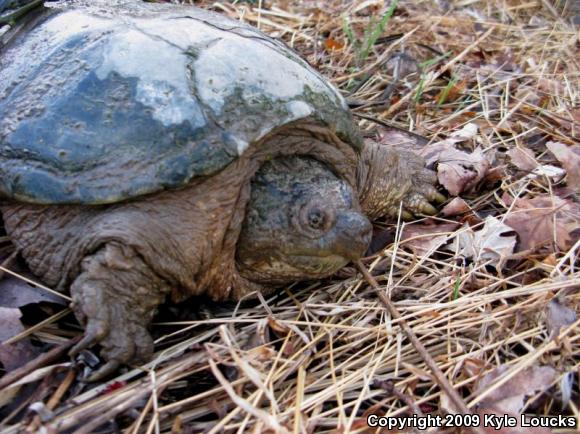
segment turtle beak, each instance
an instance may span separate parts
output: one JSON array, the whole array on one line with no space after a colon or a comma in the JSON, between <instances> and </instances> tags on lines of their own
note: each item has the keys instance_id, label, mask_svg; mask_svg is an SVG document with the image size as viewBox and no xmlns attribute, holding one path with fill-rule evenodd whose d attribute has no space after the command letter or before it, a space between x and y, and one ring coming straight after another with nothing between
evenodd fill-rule
<instances>
[{"instance_id":1,"label":"turtle beak","mask_svg":"<svg viewBox=\"0 0 580 434\"><path fill-rule=\"evenodd\" d=\"M372 225L365 215L354 211L346 211L338 214L334 230L336 234L336 244L333 250L338 254L346 259L353 261L360 259L367 249L370 243L372 236Z\"/></svg>"}]
</instances>

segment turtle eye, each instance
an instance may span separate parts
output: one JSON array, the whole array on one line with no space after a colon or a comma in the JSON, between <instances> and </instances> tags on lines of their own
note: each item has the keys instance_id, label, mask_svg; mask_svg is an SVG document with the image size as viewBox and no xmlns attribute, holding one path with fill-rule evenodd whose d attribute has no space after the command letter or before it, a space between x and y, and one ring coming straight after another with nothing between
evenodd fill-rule
<instances>
[{"instance_id":1,"label":"turtle eye","mask_svg":"<svg viewBox=\"0 0 580 434\"><path fill-rule=\"evenodd\" d=\"M325 218L324 214L321 210L315 209L310 212L308 216L308 223L311 228L317 230L324 228L325 224Z\"/></svg>"},{"instance_id":2,"label":"turtle eye","mask_svg":"<svg viewBox=\"0 0 580 434\"><path fill-rule=\"evenodd\" d=\"M321 234L329 230L334 226L335 216L333 208L323 203L311 203L302 207L299 214L299 220L296 222L299 229L302 234L312 238L317 238L321 236Z\"/></svg>"}]
</instances>

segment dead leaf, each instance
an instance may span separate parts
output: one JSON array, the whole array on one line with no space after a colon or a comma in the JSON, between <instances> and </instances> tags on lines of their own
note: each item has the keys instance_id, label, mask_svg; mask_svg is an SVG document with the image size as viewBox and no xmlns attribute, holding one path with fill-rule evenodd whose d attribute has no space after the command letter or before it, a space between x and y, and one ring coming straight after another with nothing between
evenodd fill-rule
<instances>
[{"instance_id":1,"label":"dead leaf","mask_svg":"<svg viewBox=\"0 0 580 434\"><path fill-rule=\"evenodd\" d=\"M481 184L492 185L500 181L506 177L505 166L496 166L490 168L485 175Z\"/></svg>"},{"instance_id":2,"label":"dead leaf","mask_svg":"<svg viewBox=\"0 0 580 434\"><path fill-rule=\"evenodd\" d=\"M550 434L551 430L544 428L521 427L521 420L519 416L523 407L525 397L545 390L550 387L557 377L556 371L548 366L533 366L519 372L502 385L498 387L483 399L478 407L477 412L483 419L487 414L495 417L504 415L515 417L517 421L517 427L502 427L498 429L492 426L481 426L484 432L496 434L522 434L526 433L541 434ZM508 370L507 365L502 365L484 376L479 382L474 393L476 395L483 393L489 385L502 377Z\"/></svg>"},{"instance_id":3,"label":"dead leaf","mask_svg":"<svg viewBox=\"0 0 580 434\"><path fill-rule=\"evenodd\" d=\"M450 194L456 196L475 187L485 176L491 167L492 154L484 154L481 148L477 148L473 153L468 153L455 148L455 144L469 140L473 138L477 135L478 128L475 123L470 123L465 125L462 129L453 133L449 138L432 144L425 147L418 154L424 157L428 167L438 162L437 173L439 182L448 190Z\"/></svg>"},{"instance_id":4,"label":"dead leaf","mask_svg":"<svg viewBox=\"0 0 580 434\"><path fill-rule=\"evenodd\" d=\"M565 94L566 92L561 83L557 81L547 78L543 77L539 77L537 83L538 89L539 89L548 94Z\"/></svg>"},{"instance_id":5,"label":"dead leaf","mask_svg":"<svg viewBox=\"0 0 580 434\"><path fill-rule=\"evenodd\" d=\"M561 163L567 174L567 185L571 188L577 191L580 190L580 145L568 146L560 142L548 142L546 146L554 155L559 162Z\"/></svg>"},{"instance_id":6,"label":"dead leaf","mask_svg":"<svg viewBox=\"0 0 580 434\"><path fill-rule=\"evenodd\" d=\"M451 134L448 138L438 142L435 142L423 148L418 154L425 158L427 165L431 165L440 160L441 153L450 149L454 149L454 145L458 143L464 142L473 138L477 135L478 127L475 123L468 123L459 130Z\"/></svg>"},{"instance_id":7,"label":"dead leaf","mask_svg":"<svg viewBox=\"0 0 580 434\"><path fill-rule=\"evenodd\" d=\"M259 364L270 362L275 359L277 352L269 345L263 345L250 349L245 355L250 363Z\"/></svg>"},{"instance_id":8,"label":"dead leaf","mask_svg":"<svg viewBox=\"0 0 580 434\"><path fill-rule=\"evenodd\" d=\"M553 183L559 182L566 174L566 170L550 165L540 165L533 169L531 173L526 176L527 179L549 178Z\"/></svg>"},{"instance_id":9,"label":"dead leaf","mask_svg":"<svg viewBox=\"0 0 580 434\"><path fill-rule=\"evenodd\" d=\"M329 51L338 50L336 51L343 49L345 44L333 38L327 38L324 42L325 49Z\"/></svg>"},{"instance_id":10,"label":"dead leaf","mask_svg":"<svg viewBox=\"0 0 580 434\"><path fill-rule=\"evenodd\" d=\"M435 101L437 101L441 104L447 102L451 102L455 101L462 96L466 87L467 82L468 81L464 79L448 88L443 88L435 97Z\"/></svg>"},{"instance_id":11,"label":"dead leaf","mask_svg":"<svg viewBox=\"0 0 580 434\"><path fill-rule=\"evenodd\" d=\"M282 324L274 318L272 317L268 317L268 325L277 335L282 336L286 336L290 331L290 330L286 325Z\"/></svg>"},{"instance_id":12,"label":"dead leaf","mask_svg":"<svg viewBox=\"0 0 580 434\"><path fill-rule=\"evenodd\" d=\"M382 145L411 151L418 153L426 146L429 141L424 137L418 134L399 128L393 126L379 125L374 131L374 137L369 137L372 141Z\"/></svg>"},{"instance_id":13,"label":"dead leaf","mask_svg":"<svg viewBox=\"0 0 580 434\"><path fill-rule=\"evenodd\" d=\"M0 343L3 342L24 331L24 327L19 319L22 315L20 310L16 308L10 308L0 307Z\"/></svg>"},{"instance_id":14,"label":"dead leaf","mask_svg":"<svg viewBox=\"0 0 580 434\"><path fill-rule=\"evenodd\" d=\"M63 305L68 305L67 301L63 298L48 292L44 289L35 287L18 278L11 276L6 276L0 280L0 306L6 307L17 308L29 304L44 302L48 302Z\"/></svg>"},{"instance_id":15,"label":"dead leaf","mask_svg":"<svg viewBox=\"0 0 580 434\"><path fill-rule=\"evenodd\" d=\"M516 374L505 383L495 389L480 402L480 407L490 409L501 409L500 413L518 415L523 407L525 397L545 390L550 387L557 377L557 373L552 367L546 366L532 366L521 371ZM502 365L485 375L478 383L474 393L476 396L482 394L490 386L508 372L509 368L507 365Z\"/></svg>"},{"instance_id":16,"label":"dead leaf","mask_svg":"<svg viewBox=\"0 0 580 434\"><path fill-rule=\"evenodd\" d=\"M557 196L550 196L544 195L530 199L524 198L519 198L514 205L512 211L505 219L505 223L516 231L519 237L518 251L533 249L553 242L560 250L566 250L573 242L572 233L580 227L580 206L570 200L562 199Z\"/></svg>"},{"instance_id":17,"label":"dead leaf","mask_svg":"<svg viewBox=\"0 0 580 434\"><path fill-rule=\"evenodd\" d=\"M514 232L512 228L504 224L494 217L488 216L485 221L483 228L477 231L473 231L468 225L464 226L463 230L459 231L451 244L445 248L454 252L459 255L472 259L476 261L481 260L485 261L490 260L496 265L500 260L513 253L516 243L516 235L506 236L507 233Z\"/></svg>"},{"instance_id":18,"label":"dead leaf","mask_svg":"<svg viewBox=\"0 0 580 434\"><path fill-rule=\"evenodd\" d=\"M560 391L562 395L562 403L564 408L567 407L571 399L573 392L575 371L572 367L570 371L563 375L559 385Z\"/></svg>"},{"instance_id":19,"label":"dead leaf","mask_svg":"<svg viewBox=\"0 0 580 434\"><path fill-rule=\"evenodd\" d=\"M463 370L467 378L475 375L479 375L485 366L485 362L483 360L474 358L466 358L462 365Z\"/></svg>"},{"instance_id":20,"label":"dead leaf","mask_svg":"<svg viewBox=\"0 0 580 434\"><path fill-rule=\"evenodd\" d=\"M8 345L2 343L26 330L20 320L21 315L20 309L0 307L0 362L4 367L7 372L11 371L21 366L36 357L41 352L37 348L33 346L27 337L15 343Z\"/></svg>"},{"instance_id":21,"label":"dead leaf","mask_svg":"<svg viewBox=\"0 0 580 434\"><path fill-rule=\"evenodd\" d=\"M398 77L399 80L404 79L410 75L418 73L420 70L419 61L407 52L397 51L392 54L384 66L386 72L393 77Z\"/></svg>"},{"instance_id":22,"label":"dead leaf","mask_svg":"<svg viewBox=\"0 0 580 434\"><path fill-rule=\"evenodd\" d=\"M453 232L459 225L458 223L448 223L435 225L419 224L405 224L401 238L404 243L403 245L410 248L416 255L424 255L430 251L434 251L447 241L449 234Z\"/></svg>"},{"instance_id":23,"label":"dead leaf","mask_svg":"<svg viewBox=\"0 0 580 434\"><path fill-rule=\"evenodd\" d=\"M470 206L462 198L456 197L452 200L441 210L442 215L446 216L446 217L459 215L464 214L471 211Z\"/></svg>"},{"instance_id":24,"label":"dead leaf","mask_svg":"<svg viewBox=\"0 0 580 434\"><path fill-rule=\"evenodd\" d=\"M538 165L538 163L535 159L534 153L530 150L526 148L512 148L506 153L510 158L512 163L519 169L525 171L531 171L535 169Z\"/></svg>"},{"instance_id":25,"label":"dead leaf","mask_svg":"<svg viewBox=\"0 0 580 434\"><path fill-rule=\"evenodd\" d=\"M541 263L554 267L557 265L558 261L555 254L553 253L544 258Z\"/></svg>"},{"instance_id":26,"label":"dead leaf","mask_svg":"<svg viewBox=\"0 0 580 434\"><path fill-rule=\"evenodd\" d=\"M383 250L386 246L394 241L394 230L375 226L373 229L373 233L369 247L366 252L364 256L370 256Z\"/></svg>"},{"instance_id":27,"label":"dead leaf","mask_svg":"<svg viewBox=\"0 0 580 434\"><path fill-rule=\"evenodd\" d=\"M14 383L3 389L0 395L0 407L4 406L10 403L13 399L17 397L20 390L23 386L43 379L54 372L56 369L61 368L70 367L72 363L69 362L47 366L37 369Z\"/></svg>"},{"instance_id":28,"label":"dead leaf","mask_svg":"<svg viewBox=\"0 0 580 434\"><path fill-rule=\"evenodd\" d=\"M473 189L484 177L491 166L491 162L489 157L485 155L481 149L477 148L472 154L455 149L448 149L442 152L439 156L439 163L437 167L437 172L439 183L444 186L451 195L457 196L461 193Z\"/></svg>"},{"instance_id":29,"label":"dead leaf","mask_svg":"<svg viewBox=\"0 0 580 434\"><path fill-rule=\"evenodd\" d=\"M573 324L576 320L576 314L574 310L566 306L563 301L558 298L555 298L549 302L546 309L546 321L548 330L550 334L550 339L553 339L558 336L561 328Z\"/></svg>"}]
</instances>

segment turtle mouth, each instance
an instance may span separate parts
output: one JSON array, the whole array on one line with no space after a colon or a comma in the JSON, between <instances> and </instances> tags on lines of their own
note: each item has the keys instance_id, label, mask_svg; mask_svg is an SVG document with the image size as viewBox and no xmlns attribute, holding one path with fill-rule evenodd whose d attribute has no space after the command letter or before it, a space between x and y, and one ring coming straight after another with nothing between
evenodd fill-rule
<instances>
[{"instance_id":1,"label":"turtle mouth","mask_svg":"<svg viewBox=\"0 0 580 434\"><path fill-rule=\"evenodd\" d=\"M350 259L345 258L342 256L334 254L326 255L318 254L292 254L288 256L290 265L296 268L307 272L309 276L318 275L328 275L332 274L349 263Z\"/></svg>"},{"instance_id":2,"label":"turtle mouth","mask_svg":"<svg viewBox=\"0 0 580 434\"><path fill-rule=\"evenodd\" d=\"M308 280L328 277L346 265L350 261L342 256L335 254L325 255L313 252L313 254L307 253L293 254L286 254L281 257L277 255L265 257L251 263L242 263L240 268L242 275L251 280L258 282L284 284L298 280Z\"/></svg>"}]
</instances>

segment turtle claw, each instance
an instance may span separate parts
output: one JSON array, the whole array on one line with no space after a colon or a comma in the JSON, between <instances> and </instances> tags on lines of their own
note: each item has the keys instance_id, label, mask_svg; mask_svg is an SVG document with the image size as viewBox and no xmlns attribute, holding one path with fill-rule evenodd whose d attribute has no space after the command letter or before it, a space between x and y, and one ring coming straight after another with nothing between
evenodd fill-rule
<instances>
[{"instance_id":1,"label":"turtle claw","mask_svg":"<svg viewBox=\"0 0 580 434\"><path fill-rule=\"evenodd\" d=\"M115 359L109 361L97 371L86 378L82 380L87 383L100 381L109 376L113 373L118 370L122 363Z\"/></svg>"},{"instance_id":2,"label":"turtle claw","mask_svg":"<svg viewBox=\"0 0 580 434\"><path fill-rule=\"evenodd\" d=\"M417 192L413 192L407 196L404 200L403 205L406 211L414 215L425 215L429 216L437 214L438 210L434 206L429 203L428 197L424 194Z\"/></svg>"},{"instance_id":3,"label":"turtle claw","mask_svg":"<svg viewBox=\"0 0 580 434\"><path fill-rule=\"evenodd\" d=\"M69 357L74 357L81 353L83 351L95 345L98 341L95 337L87 335L85 335L68 353Z\"/></svg>"},{"instance_id":4,"label":"turtle claw","mask_svg":"<svg viewBox=\"0 0 580 434\"><path fill-rule=\"evenodd\" d=\"M444 195L436 191L435 192L432 197L432 201L434 201L439 204L443 204L447 199Z\"/></svg>"},{"instance_id":5,"label":"turtle claw","mask_svg":"<svg viewBox=\"0 0 580 434\"><path fill-rule=\"evenodd\" d=\"M425 214L426 215L434 215L438 213L437 209L430 204L426 202L421 204L420 209L421 213Z\"/></svg>"},{"instance_id":6,"label":"turtle claw","mask_svg":"<svg viewBox=\"0 0 580 434\"><path fill-rule=\"evenodd\" d=\"M412 186L404 200L404 204L406 209L417 215L429 216L436 215L438 211L434 205L439 205L447 201L446 197L437 190L434 185L437 181L435 173L430 170L422 168L419 172L411 176Z\"/></svg>"},{"instance_id":7,"label":"turtle claw","mask_svg":"<svg viewBox=\"0 0 580 434\"><path fill-rule=\"evenodd\" d=\"M414 216L412 212L406 210L402 210L401 213L401 219L405 221L410 221L412 220Z\"/></svg>"},{"instance_id":8,"label":"turtle claw","mask_svg":"<svg viewBox=\"0 0 580 434\"><path fill-rule=\"evenodd\" d=\"M99 381L109 376L117 370L121 366L132 362L137 363L143 362L151 358L153 351L153 341L146 329L144 325L131 321L126 321L119 319L117 323L121 322L120 326L112 329L106 335L96 342L95 341L94 335L87 335L85 346L80 350L98 343L102 346L101 355L107 362L97 371L87 377L84 381L89 382Z\"/></svg>"},{"instance_id":9,"label":"turtle claw","mask_svg":"<svg viewBox=\"0 0 580 434\"><path fill-rule=\"evenodd\" d=\"M102 305L99 315L108 318L108 322L115 322L115 327L105 326L103 320L88 318L85 335L77 345L68 354L74 356L98 343L102 348L100 354L107 362L99 369L82 381L93 382L101 380L113 373L122 365L132 363L139 363L150 359L153 352L153 341L146 329L146 325L139 322L136 318L131 316L130 309L118 303L116 307Z\"/></svg>"},{"instance_id":10,"label":"turtle claw","mask_svg":"<svg viewBox=\"0 0 580 434\"><path fill-rule=\"evenodd\" d=\"M153 353L154 343L147 329L156 308L164 300L166 285L136 256L114 244L109 244L91 256L84 257L82 272L71 285L72 305L74 313L81 323L85 325L85 335L69 354L73 356L97 344L101 346L100 355L106 362L99 370L87 377L85 381L92 382L100 380L110 375L122 365L142 363L150 359Z\"/></svg>"}]
</instances>

